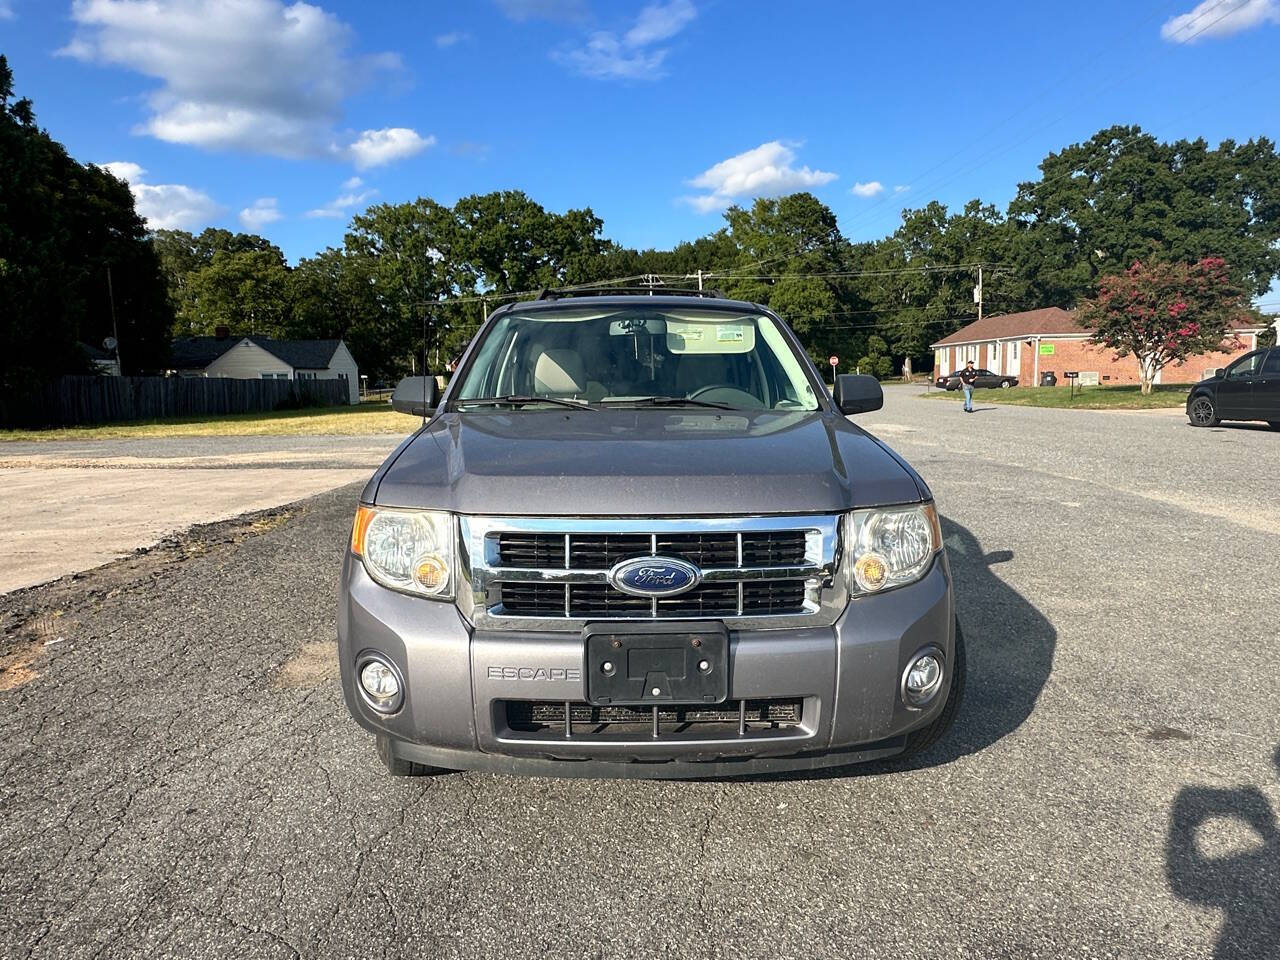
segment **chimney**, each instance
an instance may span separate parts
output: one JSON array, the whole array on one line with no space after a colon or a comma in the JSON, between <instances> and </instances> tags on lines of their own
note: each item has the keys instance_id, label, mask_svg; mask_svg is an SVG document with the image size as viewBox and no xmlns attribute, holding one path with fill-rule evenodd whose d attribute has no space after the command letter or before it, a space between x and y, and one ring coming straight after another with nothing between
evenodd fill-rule
<instances>
[{"instance_id":1,"label":"chimney","mask_svg":"<svg viewBox=\"0 0 1280 960\"><path fill-rule=\"evenodd\" d=\"M228 326L223 325L215 326L215 337L219 340L224 340L230 337L230 331Z\"/></svg>"}]
</instances>

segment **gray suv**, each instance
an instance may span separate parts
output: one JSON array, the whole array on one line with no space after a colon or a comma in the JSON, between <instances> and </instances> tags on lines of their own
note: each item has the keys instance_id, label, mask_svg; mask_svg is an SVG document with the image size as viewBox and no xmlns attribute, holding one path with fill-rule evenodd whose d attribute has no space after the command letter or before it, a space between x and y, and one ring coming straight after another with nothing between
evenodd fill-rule
<instances>
[{"instance_id":1,"label":"gray suv","mask_svg":"<svg viewBox=\"0 0 1280 960\"><path fill-rule=\"evenodd\" d=\"M430 377L409 378L397 388L393 404L426 422L381 465L362 493L341 577L338 632L342 687L352 717L375 736L378 754L393 775L467 769L538 774L637 777L705 777L805 770L912 754L934 743L951 726L964 678L964 653L937 512L927 485L898 455L846 417L883 406L881 387L870 377L840 376L831 395L793 333L765 306L704 295L545 296L496 311L479 331L440 398Z\"/></svg>"}]
</instances>

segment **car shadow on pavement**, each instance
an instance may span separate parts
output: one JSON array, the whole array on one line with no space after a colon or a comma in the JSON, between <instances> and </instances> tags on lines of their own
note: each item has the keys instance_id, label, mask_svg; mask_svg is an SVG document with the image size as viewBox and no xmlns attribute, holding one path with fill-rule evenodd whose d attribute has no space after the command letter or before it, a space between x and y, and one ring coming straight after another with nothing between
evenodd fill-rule
<instances>
[{"instance_id":1,"label":"car shadow on pavement","mask_svg":"<svg viewBox=\"0 0 1280 960\"><path fill-rule=\"evenodd\" d=\"M1226 917L1213 955L1216 960L1242 960L1273 956L1280 945L1280 834L1276 813L1264 793L1254 785L1227 789L1188 785L1179 792L1172 806L1166 852L1166 874L1173 894L1191 903L1225 911ZM1197 838L1197 829L1216 820L1233 820L1253 833L1254 844L1220 856L1205 855ZM1280 774L1280 747L1272 757Z\"/></svg>"},{"instance_id":2,"label":"car shadow on pavement","mask_svg":"<svg viewBox=\"0 0 1280 960\"><path fill-rule=\"evenodd\" d=\"M1279 432L1267 423L1250 421L1244 422L1231 422L1223 421L1207 429L1207 432L1218 432L1249 431L1270 433ZM1196 427L1188 421L1187 426L1203 430L1207 428Z\"/></svg>"},{"instance_id":3,"label":"car shadow on pavement","mask_svg":"<svg viewBox=\"0 0 1280 960\"><path fill-rule=\"evenodd\" d=\"M957 613L965 638L967 677L955 724L937 744L914 757L748 779L817 779L866 775L939 766L984 749L1017 729L1030 715L1051 673L1057 638L1056 628L1035 606L994 573L991 567L1014 559L1012 550L986 550L972 532L947 517L940 519L953 579Z\"/></svg>"},{"instance_id":4,"label":"car shadow on pavement","mask_svg":"<svg viewBox=\"0 0 1280 960\"><path fill-rule=\"evenodd\" d=\"M1017 729L1030 715L1050 675L1057 642L1057 629L1039 609L999 577L993 568L1014 558L1011 549L987 550L970 530L944 516L941 527L953 578L958 617L965 636L967 679L955 726L938 744L911 760L896 765L896 769L936 766L984 749Z\"/></svg>"}]
</instances>

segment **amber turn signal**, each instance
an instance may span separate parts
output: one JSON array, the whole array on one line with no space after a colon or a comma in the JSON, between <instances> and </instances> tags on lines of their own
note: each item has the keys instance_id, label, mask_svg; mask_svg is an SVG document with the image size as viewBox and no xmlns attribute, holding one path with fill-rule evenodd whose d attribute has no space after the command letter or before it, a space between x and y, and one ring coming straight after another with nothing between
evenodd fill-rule
<instances>
[{"instance_id":1,"label":"amber turn signal","mask_svg":"<svg viewBox=\"0 0 1280 960\"><path fill-rule=\"evenodd\" d=\"M375 515L374 509L360 504L357 510L353 526L351 538L351 552L358 556L363 556L365 536L369 526Z\"/></svg>"}]
</instances>

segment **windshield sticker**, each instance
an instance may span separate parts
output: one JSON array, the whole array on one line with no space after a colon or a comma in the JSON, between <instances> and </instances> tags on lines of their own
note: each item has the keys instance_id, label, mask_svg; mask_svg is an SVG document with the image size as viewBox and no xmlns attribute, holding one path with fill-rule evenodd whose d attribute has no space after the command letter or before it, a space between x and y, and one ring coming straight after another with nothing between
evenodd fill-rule
<instances>
[{"instance_id":1,"label":"windshield sticker","mask_svg":"<svg viewBox=\"0 0 1280 960\"><path fill-rule=\"evenodd\" d=\"M668 319L667 324L667 349L673 354L739 354L751 352L755 345L755 326L750 324L734 323L729 324L701 321L683 321Z\"/></svg>"}]
</instances>

